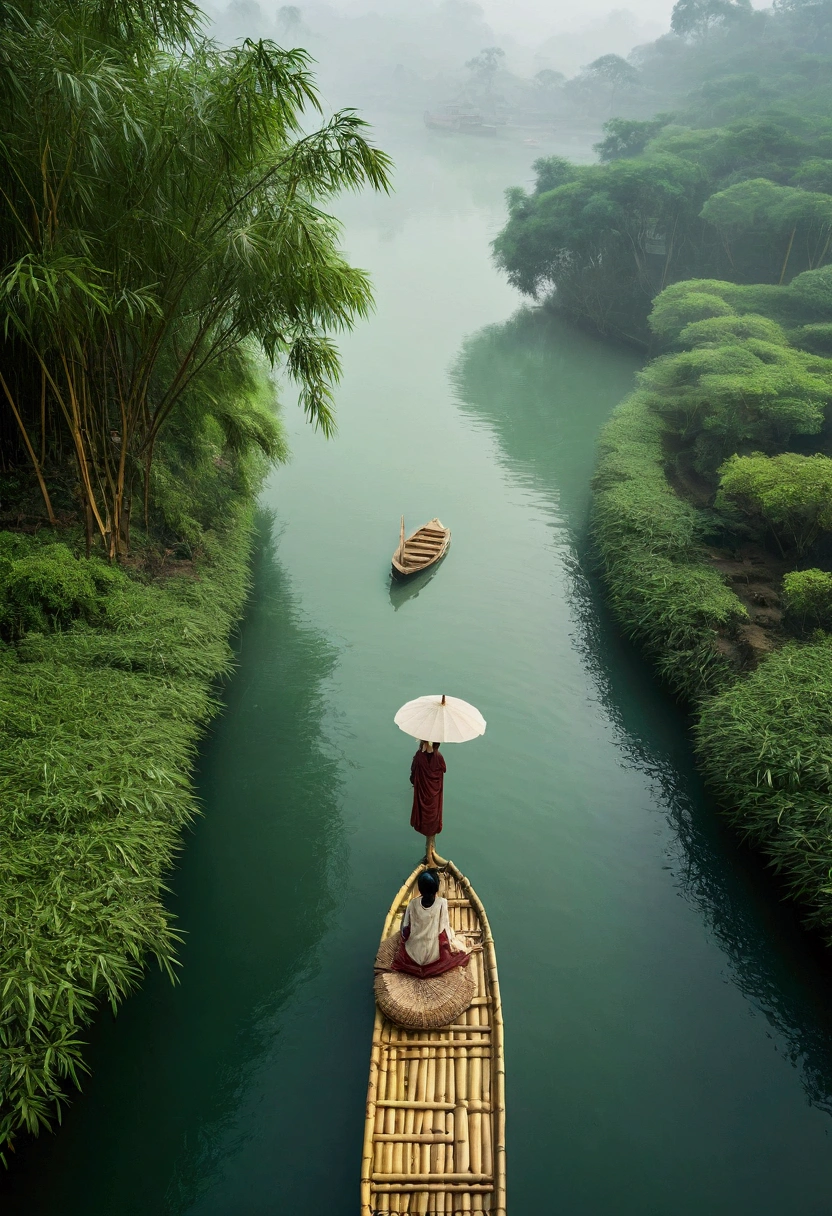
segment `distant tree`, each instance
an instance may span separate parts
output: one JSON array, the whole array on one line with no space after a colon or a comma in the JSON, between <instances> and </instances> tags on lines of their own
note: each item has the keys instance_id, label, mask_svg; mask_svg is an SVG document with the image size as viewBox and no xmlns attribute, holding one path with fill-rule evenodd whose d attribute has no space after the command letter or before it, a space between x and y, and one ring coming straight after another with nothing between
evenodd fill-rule
<instances>
[{"instance_id":1,"label":"distant tree","mask_svg":"<svg viewBox=\"0 0 832 1216\"><path fill-rule=\"evenodd\" d=\"M811 270L824 263L832 245L832 195L778 185L762 177L737 183L711 196L702 208L701 217L717 228L725 241L726 250L733 263L740 259L740 266L748 277L772 280L779 270L779 283L784 283L797 239L803 265L797 268Z\"/></svg>"},{"instance_id":2,"label":"distant tree","mask_svg":"<svg viewBox=\"0 0 832 1216\"><path fill-rule=\"evenodd\" d=\"M481 86L487 98L491 97L495 79L505 57L505 53L500 47L489 47L483 49L478 55L467 61L465 66L471 71L477 84Z\"/></svg>"},{"instance_id":3,"label":"distant tree","mask_svg":"<svg viewBox=\"0 0 832 1216\"><path fill-rule=\"evenodd\" d=\"M785 17L792 35L798 44L815 54L828 53L832 45L832 3L828 0L775 0L774 7L775 15Z\"/></svg>"},{"instance_id":4,"label":"distant tree","mask_svg":"<svg viewBox=\"0 0 832 1216\"><path fill-rule=\"evenodd\" d=\"M671 22L671 30L680 36L692 40L703 39L714 29L735 23L752 12L751 0L677 0L672 11Z\"/></svg>"},{"instance_id":5,"label":"distant tree","mask_svg":"<svg viewBox=\"0 0 832 1216\"><path fill-rule=\"evenodd\" d=\"M532 166L536 174L535 194L538 195L555 189L574 180L579 176L577 168L573 163L561 157L553 156L537 159Z\"/></svg>"},{"instance_id":6,"label":"distant tree","mask_svg":"<svg viewBox=\"0 0 832 1216\"><path fill-rule=\"evenodd\" d=\"M593 146L600 160L606 163L626 157L638 156L647 145L670 121L670 116L660 115L656 119L647 121L613 118L602 124L605 138Z\"/></svg>"},{"instance_id":7,"label":"distant tree","mask_svg":"<svg viewBox=\"0 0 832 1216\"><path fill-rule=\"evenodd\" d=\"M792 177L791 184L798 186L805 190L821 192L832 195L832 159L826 159L818 157L812 157L803 163Z\"/></svg>"},{"instance_id":8,"label":"distant tree","mask_svg":"<svg viewBox=\"0 0 832 1216\"><path fill-rule=\"evenodd\" d=\"M298 32L302 23L301 11L299 7L292 5L284 5L278 10L277 17L278 25L281 31L287 34L292 35Z\"/></svg>"},{"instance_id":9,"label":"distant tree","mask_svg":"<svg viewBox=\"0 0 832 1216\"><path fill-rule=\"evenodd\" d=\"M812 546L822 532L832 532L832 459L821 455L805 456L790 451L771 457L760 453L730 458L720 469L720 496L736 504L748 515L770 529L782 553L792 548L800 557Z\"/></svg>"},{"instance_id":10,"label":"distant tree","mask_svg":"<svg viewBox=\"0 0 832 1216\"><path fill-rule=\"evenodd\" d=\"M542 69L533 78L536 86L541 90L548 93L560 88L564 83L566 79L564 74L555 70L549 69Z\"/></svg>"},{"instance_id":11,"label":"distant tree","mask_svg":"<svg viewBox=\"0 0 832 1216\"><path fill-rule=\"evenodd\" d=\"M584 76L589 79L608 83L610 87L610 112L612 112L616 91L624 87L631 86L637 83L639 78L638 71L621 56L614 54L608 54L598 58L587 66L584 70Z\"/></svg>"}]
</instances>

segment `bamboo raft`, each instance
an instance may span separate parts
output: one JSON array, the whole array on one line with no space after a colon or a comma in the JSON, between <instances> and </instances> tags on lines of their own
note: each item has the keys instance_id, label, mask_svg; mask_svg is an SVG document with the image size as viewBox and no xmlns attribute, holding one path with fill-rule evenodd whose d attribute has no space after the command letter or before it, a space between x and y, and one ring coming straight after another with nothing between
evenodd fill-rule
<instances>
[{"instance_id":1,"label":"bamboo raft","mask_svg":"<svg viewBox=\"0 0 832 1216\"><path fill-rule=\"evenodd\" d=\"M450 545L451 533L436 517L405 538L404 516L401 520L400 542L392 558L392 572L395 578L406 578L418 573L434 565L444 557Z\"/></svg>"},{"instance_id":2,"label":"bamboo raft","mask_svg":"<svg viewBox=\"0 0 832 1216\"><path fill-rule=\"evenodd\" d=\"M505 1075L502 1014L494 944L484 907L468 881L450 861L443 870L440 893L448 899L451 928L474 948L469 966L476 969L477 991L471 1006L455 1023L434 1031L405 1030L392 1023L376 1008L371 1054L361 1178L361 1216L398 1216L401 1212L450 1216L479 1212L505 1216ZM399 928L407 903L419 893L415 883L424 866L420 864L402 886L394 900L384 924L382 942Z\"/></svg>"}]
</instances>

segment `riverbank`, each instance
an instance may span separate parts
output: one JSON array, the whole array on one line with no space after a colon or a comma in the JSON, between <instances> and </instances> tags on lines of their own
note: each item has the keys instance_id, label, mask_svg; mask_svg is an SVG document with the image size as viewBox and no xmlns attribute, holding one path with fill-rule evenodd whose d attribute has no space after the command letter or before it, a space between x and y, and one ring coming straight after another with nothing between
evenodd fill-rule
<instances>
[{"instance_id":1,"label":"riverbank","mask_svg":"<svg viewBox=\"0 0 832 1216\"><path fill-rule=\"evenodd\" d=\"M594 487L593 528L610 603L625 633L639 646L674 692L692 708L699 766L733 826L763 852L784 882L787 893L806 907L808 923L832 943L832 832L828 823L832 791L832 638L819 631L802 640L784 633L777 589L767 576L771 561L760 563L714 544L714 519L683 497L668 475L667 428L643 392L636 392L619 406L602 432Z\"/></svg>"},{"instance_id":2,"label":"riverbank","mask_svg":"<svg viewBox=\"0 0 832 1216\"><path fill-rule=\"evenodd\" d=\"M181 846L182 832L198 811L191 777L197 742L218 706L214 682L232 668L228 636L241 614L248 590L253 505L237 505L223 531L205 533L197 560L158 564L152 578L145 563L119 569L94 556L84 560L70 538L56 542L53 534L0 533L0 701L0 828L4 842L0 874L0 916L4 925L0 1003L0 1145L22 1129L35 1132L55 1121L67 1086L82 1079L84 1031L103 999L114 1008L137 985L149 954L172 976L178 937L164 899L165 879Z\"/></svg>"}]
</instances>

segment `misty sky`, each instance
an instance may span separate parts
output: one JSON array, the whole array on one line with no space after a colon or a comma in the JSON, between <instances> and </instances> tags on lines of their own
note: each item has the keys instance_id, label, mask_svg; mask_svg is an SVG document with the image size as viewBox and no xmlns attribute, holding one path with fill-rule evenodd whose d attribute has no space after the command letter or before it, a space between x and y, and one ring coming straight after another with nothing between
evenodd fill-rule
<instances>
[{"instance_id":1,"label":"misty sky","mask_svg":"<svg viewBox=\"0 0 832 1216\"><path fill-rule=\"evenodd\" d=\"M479 0L478 4L497 33L510 32L519 40L541 41L561 31L578 31L602 21L611 12L625 10L632 15L634 25L642 27L647 38L653 38L667 30L674 0L626 0L617 6L608 0L583 0L579 3L567 3L562 0ZM391 13L406 11L413 14L413 0L330 0L331 7L350 13L378 12Z\"/></svg>"},{"instance_id":2,"label":"misty sky","mask_svg":"<svg viewBox=\"0 0 832 1216\"><path fill-rule=\"evenodd\" d=\"M581 0L577 3L560 0L476 0L487 20L499 34L510 33L519 41L539 42L561 32L576 32L603 25L612 17L613 22L627 13L640 41L652 40L668 30L674 0L625 0L617 5L607 0ZM411 15L414 10L413 0L328 0L332 8L351 13L381 12L390 13L407 11ZM753 7L769 7L770 0L752 0Z\"/></svg>"}]
</instances>

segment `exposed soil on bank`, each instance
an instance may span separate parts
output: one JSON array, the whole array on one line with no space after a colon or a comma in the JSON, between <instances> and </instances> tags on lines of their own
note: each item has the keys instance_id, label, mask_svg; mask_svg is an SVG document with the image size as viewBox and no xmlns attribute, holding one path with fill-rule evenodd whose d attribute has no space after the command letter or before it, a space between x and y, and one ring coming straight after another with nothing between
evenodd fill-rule
<instances>
[{"instance_id":1,"label":"exposed soil on bank","mask_svg":"<svg viewBox=\"0 0 832 1216\"><path fill-rule=\"evenodd\" d=\"M718 647L740 670L752 670L761 659L784 643L789 636L783 627L783 609L780 593L784 573L789 569L788 564L757 545L745 545L732 550L712 547L705 548L705 554L744 605L748 613L748 621L736 627L730 636L719 638Z\"/></svg>"},{"instance_id":2,"label":"exposed soil on bank","mask_svg":"<svg viewBox=\"0 0 832 1216\"><path fill-rule=\"evenodd\" d=\"M705 546L703 553L743 604L748 612L748 620L720 637L717 646L739 672L753 670L764 656L779 648L790 636L783 627L784 610L780 593L784 574L791 568L788 563L759 544L745 543L733 547ZM667 480L677 495L699 510L713 507L714 488L707 479L681 463L675 462L666 469Z\"/></svg>"}]
</instances>

